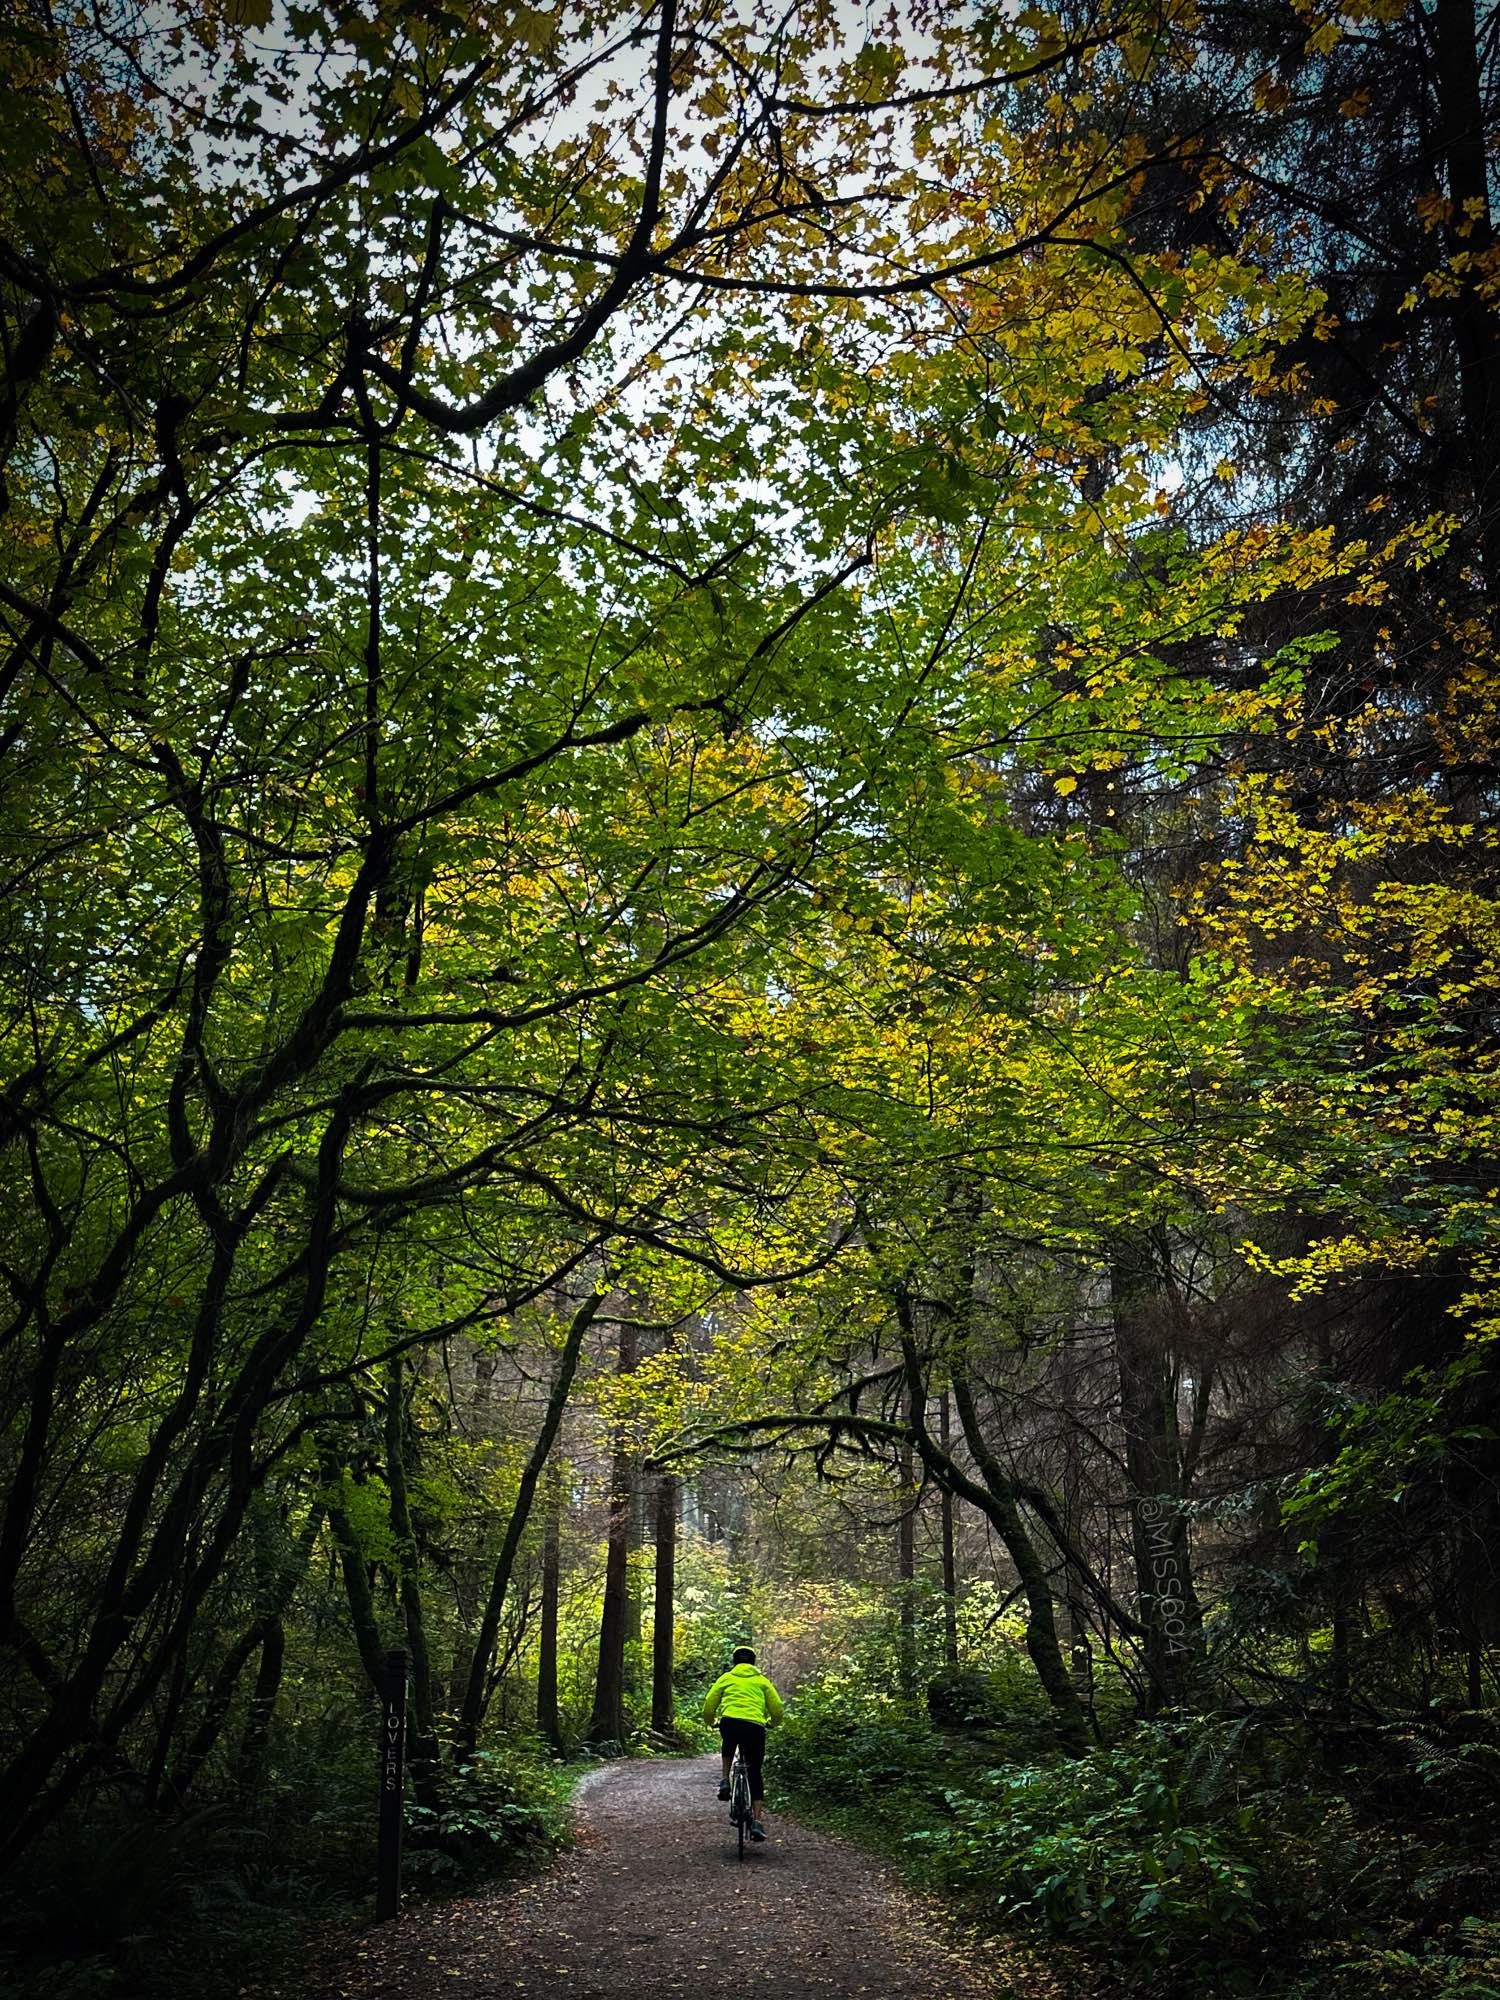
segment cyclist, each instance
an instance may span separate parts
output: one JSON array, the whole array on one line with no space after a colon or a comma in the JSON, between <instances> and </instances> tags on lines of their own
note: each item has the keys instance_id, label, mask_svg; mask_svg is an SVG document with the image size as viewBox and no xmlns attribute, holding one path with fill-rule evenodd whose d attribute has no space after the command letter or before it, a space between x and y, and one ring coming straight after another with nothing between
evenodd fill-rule
<instances>
[{"instance_id":1,"label":"cyclist","mask_svg":"<svg viewBox=\"0 0 1500 2000\"><path fill-rule=\"evenodd\" d=\"M746 1766L752 1801L751 1840L764 1840L763 1765L767 1728L782 1721L783 1704L773 1684L756 1669L754 1651L746 1645L733 1650L731 1667L711 1687L704 1702L703 1719L710 1724L718 1717L722 1748L722 1775L718 1793L720 1801L730 1798L730 1775L734 1750L740 1747Z\"/></svg>"}]
</instances>

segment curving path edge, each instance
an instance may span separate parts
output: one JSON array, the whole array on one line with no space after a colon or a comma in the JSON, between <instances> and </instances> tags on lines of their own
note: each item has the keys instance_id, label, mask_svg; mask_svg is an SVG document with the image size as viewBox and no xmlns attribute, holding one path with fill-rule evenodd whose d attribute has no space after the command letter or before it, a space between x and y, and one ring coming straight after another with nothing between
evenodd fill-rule
<instances>
[{"instance_id":1,"label":"curving path edge","mask_svg":"<svg viewBox=\"0 0 1500 2000\"><path fill-rule=\"evenodd\" d=\"M781 2000L992 2000L997 1984L945 1928L935 1909L866 1853L778 1815L767 1816L771 1839L738 1861L726 1809L715 1798L719 1761L716 1757L625 1762L587 1777L577 1795L578 1845L536 1880L413 1910L398 1923L365 1933L320 1980L320 2000L750 2000L769 1992Z\"/></svg>"}]
</instances>

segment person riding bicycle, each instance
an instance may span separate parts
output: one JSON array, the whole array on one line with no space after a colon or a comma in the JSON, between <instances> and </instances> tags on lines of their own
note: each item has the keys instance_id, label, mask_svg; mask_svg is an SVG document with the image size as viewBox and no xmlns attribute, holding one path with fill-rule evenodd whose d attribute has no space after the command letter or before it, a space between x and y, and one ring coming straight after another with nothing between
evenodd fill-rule
<instances>
[{"instance_id":1,"label":"person riding bicycle","mask_svg":"<svg viewBox=\"0 0 1500 2000\"><path fill-rule=\"evenodd\" d=\"M730 1799L730 1775L735 1748L741 1749L751 1790L752 1808L750 1839L764 1840L763 1766L767 1726L775 1726L783 1719L783 1704L773 1684L756 1669L754 1651L746 1645L733 1650L731 1667L710 1687L703 1706L703 1720L711 1724L718 1717L722 1749L722 1777L718 1792L719 1800Z\"/></svg>"}]
</instances>

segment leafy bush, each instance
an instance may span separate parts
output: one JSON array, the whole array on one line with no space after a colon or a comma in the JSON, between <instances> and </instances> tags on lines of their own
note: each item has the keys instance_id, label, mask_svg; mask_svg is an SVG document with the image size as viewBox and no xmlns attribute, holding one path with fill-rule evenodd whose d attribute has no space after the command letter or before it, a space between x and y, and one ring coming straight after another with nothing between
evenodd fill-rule
<instances>
[{"instance_id":1,"label":"leafy bush","mask_svg":"<svg viewBox=\"0 0 1500 2000\"><path fill-rule=\"evenodd\" d=\"M1265 1914L1255 1850L1255 1807L1196 1815L1175 1731L1144 1728L1130 1745L1048 1764L997 1769L981 1775L977 1794L948 1793L949 1824L907 1836L936 1881L983 1899L998 1915L1041 1923L1053 1932L1091 1942L1127 1944L1133 1954L1182 1961L1200 1949L1242 1946L1262 1930Z\"/></svg>"},{"instance_id":2,"label":"leafy bush","mask_svg":"<svg viewBox=\"0 0 1500 2000\"><path fill-rule=\"evenodd\" d=\"M330 1896L360 1898L369 1892L376 1756L370 1706L365 1698L336 1689L328 1702L292 1723L292 1704L273 1732L265 1773L255 1805L256 1821L278 1862L298 1868Z\"/></svg>"},{"instance_id":3,"label":"leafy bush","mask_svg":"<svg viewBox=\"0 0 1500 2000\"><path fill-rule=\"evenodd\" d=\"M705 1754L719 1748L720 1738L717 1726L703 1723L701 1711L702 1703L700 1696L687 1701L679 1700L674 1715L674 1734L681 1748L694 1753Z\"/></svg>"},{"instance_id":4,"label":"leafy bush","mask_svg":"<svg viewBox=\"0 0 1500 2000\"><path fill-rule=\"evenodd\" d=\"M406 1804L405 1872L413 1883L431 1887L450 1886L553 1850L567 1843L568 1825L562 1802L564 1787L555 1764L511 1744L498 1750L481 1750L464 1764L445 1767L441 1775L440 1805Z\"/></svg>"},{"instance_id":5,"label":"leafy bush","mask_svg":"<svg viewBox=\"0 0 1500 2000\"><path fill-rule=\"evenodd\" d=\"M1274 1991L1289 2000L1500 2000L1500 1927L1474 1913L1494 1910L1499 1877L1485 1854L1492 1717L1461 1716L1451 1729L1409 1722L1374 1729L1389 1750L1378 1786L1354 1788L1329 1770L1326 1739L1287 1716L1197 1717L1135 1726L1121 1742L1081 1758L1033 1753L1010 1764L1003 1757L1037 1739L1020 1709L1011 1709L1004 1661L994 1672L969 1670L938 1691L942 1729L859 1656L802 1687L774 1744L773 1784L803 1810L891 1848L928 1882L958 1894L999 1928L1035 1932L1109 1964L1123 1991L1153 1996ZM1414 1814L1411 1795L1433 1804Z\"/></svg>"},{"instance_id":6,"label":"leafy bush","mask_svg":"<svg viewBox=\"0 0 1500 2000\"><path fill-rule=\"evenodd\" d=\"M854 1808L878 1799L885 1819L897 1814L901 1795L933 1793L934 1743L931 1725L923 1705L880 1686L852 1663L801 1686L773 1740L773 1775L777 1786L812 1801L835 1801Z\"/></svg>"},{"instance_id":7,"label":"leafy bush","mask_svg":"<svg viewBox=\"0 0 1500 2000\"><path fill-rule=\"evenodd\" d=\"M1003 1720L1005 1712L990 1677L977 1668L945 1665L928 1679L925 1692L927 1710L935 1727L945 1729L963 1729L992 1726Z\"/></svg>"}]
</instances>

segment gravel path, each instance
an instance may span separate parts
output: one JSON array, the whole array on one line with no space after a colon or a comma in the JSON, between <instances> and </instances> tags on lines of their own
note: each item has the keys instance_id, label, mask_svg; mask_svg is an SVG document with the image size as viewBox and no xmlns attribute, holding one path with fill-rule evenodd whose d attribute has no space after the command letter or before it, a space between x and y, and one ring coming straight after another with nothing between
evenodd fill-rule
<instances>
[{"instance_id":1,"label":"gravel path","mask_svg":"<svg viewBox=\"0 0 1500 2000\"><path fill-rule=\"evenodd\" d=\"M952 1940L933 1911L866 1854L776 1815L767 1817L771 1838L738 1861L726 1810L716 1799L717 1757L614 1764L587 1778L578 1798L578 1846L536 1881L411 1911L400 1923L365 1933L327 1976L320 2000L565 2000L752 2000L759 1992L790 2000L987 2000L998 1990Z\"/></svg>"}]
</instances>

